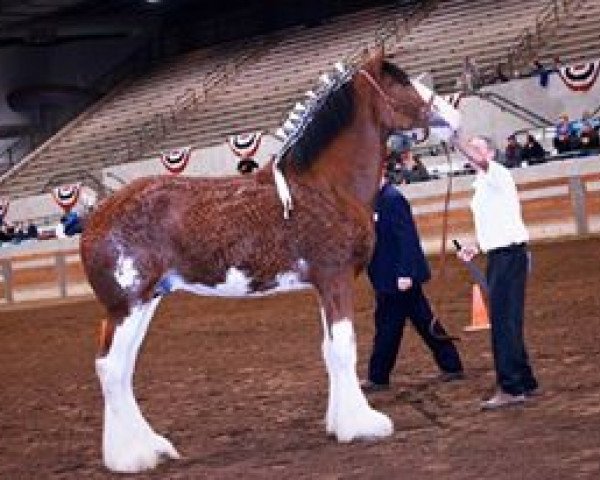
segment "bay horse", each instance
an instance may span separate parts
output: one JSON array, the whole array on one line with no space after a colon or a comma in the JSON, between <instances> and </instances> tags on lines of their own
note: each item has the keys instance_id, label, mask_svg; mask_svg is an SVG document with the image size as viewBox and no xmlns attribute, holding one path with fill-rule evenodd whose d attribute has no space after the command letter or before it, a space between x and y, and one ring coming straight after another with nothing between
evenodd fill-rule
<instances>
[{"instance_id":1,"label":"bay horse","mask_svg":"<svg viewBox=\"0 0 600 480\"><path fill-rule=\"evenodd\" d=\"M100 204L87 220L80 247L84 269L95 294L108 313L101 325L98 354L95 364L104 397L103 460L108 469L120 472L136 472L155 467L161 459L180 457L170 441L155 432L142 414L133 393L133 374L138 353L160 299L174 290L229 297L259 295L312 285L318 293L323 331L322 353L328 377L329 393L325 420L327 433L342 442L391 436L394 425L386 415L371 408L360 387L356 371L357 353L353 323L353 280L367 266L374 241L372 202L378 190L384 161L386 137L393 131L427 127L427 105L404 71L384 59L383 48L376 48L355 68L325 80L326 85L301 108L300 127L288 132L289 141L274 170L272 163L251 176L214 179L164 176L136 179ZM281 171L294 205L287 219L283 215L275 170Z\"/></svg>"}]
</instances>

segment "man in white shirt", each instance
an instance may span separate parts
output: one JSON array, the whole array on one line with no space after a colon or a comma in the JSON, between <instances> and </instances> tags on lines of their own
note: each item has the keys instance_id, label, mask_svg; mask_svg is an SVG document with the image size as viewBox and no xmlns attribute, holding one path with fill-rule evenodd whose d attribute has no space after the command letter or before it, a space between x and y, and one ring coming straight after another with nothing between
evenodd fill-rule
<instances>
[{"instance_id":1,"label":"man in white shirt","mask_svg":"<svg viewBox=\"0 0 600 480\"><path fill-rule=\"evenodd\" d=\"M496 161L498 152L492 141L484 137L475 137L467 141L457 136L453 142L478 172L474 187L475 191L471 203L478 245L465 245L457 254L464 261L469 261L481 250L488 256L487 275L493 352L498 386L498 390L492 397L481 404L482 409L492 409L523 403L527 396L537 393L538 385L531 369L524 341L523 324L526 281L528 266L527 243L529 236L523 221L516 187L510 172Z\"/></svg>"}]
</instances>

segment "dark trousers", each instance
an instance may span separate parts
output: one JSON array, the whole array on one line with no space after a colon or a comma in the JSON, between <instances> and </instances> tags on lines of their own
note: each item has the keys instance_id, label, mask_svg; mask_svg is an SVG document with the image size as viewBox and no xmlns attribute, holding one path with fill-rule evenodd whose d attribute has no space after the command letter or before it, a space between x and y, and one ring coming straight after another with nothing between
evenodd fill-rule
<instances>
[{"instance_id":1,"label":"dark trousers","mask_svg":"<svg viewBox=\"0 0 600 480\"><path fill-rule=\"evenodd\" d=\"M489 299L491 326L492 346L498 385L504 392L515 395L524 393L537 388L537 382L532 373L524 341L524 314L525 294L528 262L526 246L522 244L495 250L488 252L487 274L489 289Z\"/></svg>"},{"instance_id":2,"label":"dark trousers","mask_svg":"<svg viewBox=\"0 0 600 480\"><path fill-rule=\"evenodd\" d=\"M391 372L395 364L403 333L406 317L410 319L417 332L431 351L438 366L443 372L455 372L463 370L458 352L451 340L446 338L447 334L439 323L435 322L435 332L431 332L430 327L433 314L428 301L423 292L421 285L417 284L405 292L383 293L376 293L375 328L375 334L372 354L370 359L368 376L370 381L377 384L388 384Z\"/></svg>"}]
</instances>

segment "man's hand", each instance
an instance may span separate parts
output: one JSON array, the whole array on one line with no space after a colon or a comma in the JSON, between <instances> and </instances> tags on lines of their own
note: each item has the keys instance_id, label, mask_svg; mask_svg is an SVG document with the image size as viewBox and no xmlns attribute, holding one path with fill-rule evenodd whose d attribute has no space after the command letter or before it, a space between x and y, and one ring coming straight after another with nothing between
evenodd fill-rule
<instances>
[{"instance_id":1,"label":"man's hand","mask_svg":"<svg viewBox=\"0 0 600 480\"><path fill-rule=\"evenodd\" d=\"M413 283L411 278L409 277L399 277L397 281L397 286L400 291L404 291L408 290L412 287Z\"/></svg>"},{"instance_id":2,"label":"man's hand","mask_svg":"<svg viewBox=\"0 0 600 480\"><path fill-rule=\"evenodd\" d=\"M463 245L461 249L457 251L457 257L464 262L468 262L472 260L479 252L479 248L473 244Z\"/></svg>"}]
</instances>

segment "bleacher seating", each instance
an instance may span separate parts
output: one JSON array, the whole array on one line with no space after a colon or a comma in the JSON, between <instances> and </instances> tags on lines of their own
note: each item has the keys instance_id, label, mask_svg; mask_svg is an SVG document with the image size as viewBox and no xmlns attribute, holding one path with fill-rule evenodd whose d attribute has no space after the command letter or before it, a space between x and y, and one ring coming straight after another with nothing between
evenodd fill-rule
<instances>
[{"instance_id":1,"label":"bleacher seating","mask_svg":"<svg viewBox=\"0 0 600 480\"><path fill-rule=\"evenodd\" d=\"M485 73L493 73L498 63L506 61L508 51L525 27L533 27L537 13L545 6L547 2L535 0L505 0L501 2L493 0L483 0L476 2L465 0L449 0L438 2L436 7L427 18L414 28L412 32L398 41L395 46L394 60L413 75L428 71L432 74L436 88L441 94L456 90L456 81L461 73L465 55L470 55Z\"/></svg>"},{"instance_id":2,"label":"bleacher seating","mask_svg":"<svg viewBox=\"0 0 600 480\"><path fill-rule=\"evenodd\" d=\"M408 0L398 4L376 7L336 18L313 28L295 27L265 39L204 49L174 60L143 78L122 86L71 124L47 147L41 149L8 178L0 183L0 190L14 198L40 192L50 174L63 176L65 182L76 180L70 172L84 169L91 172L128 160L126 152L141 140L147 147L143 156L153 156L161 151L185 145L201 147L223 142L227 135L254 130L274 130L284 117L288 109L313 84L320 73L331 68L333 63L353 53L399 19L409 18L422 7L420 2ZM431 70L437 87L441 92L451 90L460 72L464 55L469 53L482 67L492 68L497 62L506 58L507 51L524 27L534 21L536 11L547 3L534 0L479 1L440 0L426 17L405 35L401 31L387 42L393 60L413 75ZM194 108L185 112L176 127L171 127L164 136L139 134L157 114L167 112L189 88L200 93L210 76L223 70L230 70L232 75Z\"/></svg>"},{"instance_id":3,"label":"bleacher seating","mask_svg":"<svg viewBox=\"0 0 600 480\"><path fill-rule=\"evenodd\" d=\"M556 27L552 35L541 49L539 57L546 65L552 65L553 58L557 56L566 64L572 64L578 62L597 58L600 41L600 33L597 20L600 14L600 3L596 0L581 0L564 15L562 20Z\"/></svg>"}]
</instances>

